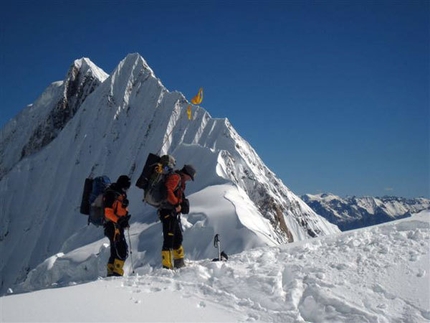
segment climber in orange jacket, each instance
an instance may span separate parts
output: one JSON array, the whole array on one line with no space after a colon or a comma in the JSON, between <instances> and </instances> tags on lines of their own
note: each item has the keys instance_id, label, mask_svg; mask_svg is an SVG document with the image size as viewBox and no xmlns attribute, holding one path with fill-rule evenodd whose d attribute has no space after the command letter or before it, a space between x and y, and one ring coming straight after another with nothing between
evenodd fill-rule
<instances>
[{"instance_id":1,"label":"climber in orange jacket","mask_svg":"<svg viewBox=\"0 0 430 323\"><path fill-rule=\"evenodd\" d=\"M167 197L158 210L158 214L163 226L162 264L163 268L180 268L185 266L184 257L184 250L182 245L183 239L181 227L181 223L180 214L189 214L189 201L185 197L186 181L193 180L196 173L195 168L191 165L185 165L182 169L171 174L166 179L165 184L167 193Z\"/></svg>"},{"instance_id":2,"label":"climber in orange jacket","mask_svg":"<svg viewBox=\"0 0 430 323\"><path fill-rule=\"evenodd\" d=\"M107 276L123 276L124 272L123 267L128 255L128 246L124 234L124 230L129 227L129 220L130 216L128 212L128 206L129 202L126 193L130 186L131 182L129 177L125 175L121 175L116 182L109 186L104 193L103 198L105 209L105 219L104 232L105 236L109 238L110 244L110 257L107 266Z\"/></svg>"}]
</instances>

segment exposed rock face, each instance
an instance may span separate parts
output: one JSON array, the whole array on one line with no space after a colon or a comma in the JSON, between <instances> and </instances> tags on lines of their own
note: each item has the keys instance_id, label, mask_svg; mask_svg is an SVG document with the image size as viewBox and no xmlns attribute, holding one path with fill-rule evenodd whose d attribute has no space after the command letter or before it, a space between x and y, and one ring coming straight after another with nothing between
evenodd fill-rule
<instances>
[{"instance_id":1,"label":"exposed rock face","mask_svg":"<svg viewBox=\"0 0 430 323\"><path fill-rule=\"evenodd\" d=\"M87 97L101 84L104 79L99 79L92 70L86 59L81 59L75 61L71 67L63 84L59 89L64 93L59 97L57 102L53 102L53 108L49 113L44 120L41 120L22 149L21 155L20 159L37 152L48 144L57 137L69 120L71 120Z\"/></svg>"}]
</instances>

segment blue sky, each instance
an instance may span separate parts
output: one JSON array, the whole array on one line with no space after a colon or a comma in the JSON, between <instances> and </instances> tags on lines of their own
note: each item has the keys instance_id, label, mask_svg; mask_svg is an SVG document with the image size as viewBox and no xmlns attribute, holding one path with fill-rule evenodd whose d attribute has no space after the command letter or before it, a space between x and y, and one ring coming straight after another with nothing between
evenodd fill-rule
<instances>
[{"instance_id":1,"label":"blue sky","mask_svg":"<svg viewBox=\"0 0 430 323\"><path fill-rule=\"evenodd\" d=\"M0 127L39 96L51 82L64 79L67 70L76 58L87 57L109 74L127 54L136 52L142 55L169 91L181 91L189 100L201 86L206 91L202 106L215 118L228 118L239 134L251 144L266 164L295 194L330 192L338 195L377 196L430 197L429 156L429 72L429 20L429 1L350 1L346 0L320 1L208 1L144 1L27 1L20 0L1 4L0 67Z\"/></svg>"}]
</instances>

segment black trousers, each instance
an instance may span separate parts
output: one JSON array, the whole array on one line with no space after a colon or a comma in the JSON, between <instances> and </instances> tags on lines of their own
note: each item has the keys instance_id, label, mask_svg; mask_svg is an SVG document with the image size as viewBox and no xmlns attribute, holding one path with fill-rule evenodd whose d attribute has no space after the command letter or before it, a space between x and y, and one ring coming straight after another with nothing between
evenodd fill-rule
<instances>
[{"instance_id":1,"label":"black trousers","mask_svg":"<svg viewBox=\"0 0 430 323\"><path fill-rule=\"evenodd\" d=\"M163 243L162 250L168 250L172 249L174 250L178 249L182 246L183 238L181 227L180 215L175 214L174 210L165 209L161 209L159 212L160 219L162 223L163 227Z\"/></svg>"},{"instance_id":2,"label":"black trousers","mask_svg":"<svg viewBox=\"0 0 430 323\"><path fill-rule=\"evenodd\" d=\"M113 222L109 221L104 226L104 232L105 236L109 238L110 244L110 257L108 261L109 264L113 264L116 258L117 259L124 261L128 258L128 246L125 237L124 233L124 229L121 228Z\"/></svg>"}]
</instances>

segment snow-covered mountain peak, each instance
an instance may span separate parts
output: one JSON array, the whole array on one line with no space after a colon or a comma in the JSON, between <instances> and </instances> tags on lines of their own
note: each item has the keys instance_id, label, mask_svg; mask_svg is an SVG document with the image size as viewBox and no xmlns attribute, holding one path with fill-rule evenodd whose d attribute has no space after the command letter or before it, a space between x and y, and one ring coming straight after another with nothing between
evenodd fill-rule
<instances>
[{"instance_id":1,"label":"snow-covered mountain peak","mask_svg":"<svg viewBox=\"0 0 430 323\"><path fill-rule=\"evenodd\" d=\"M112 76L112 83L119 84L125 86L130 91L133 86L139 82L143 82L145 78L152 77L156 78L154 73L142 56L136 53L132 53L134 54L129 54L118 64L117 68L113 71Z\"/></svg>"},{"instance_id":2,"label":"snow-covered mountain peak","mask_svg":"<svg viewBox=\"0 0 430 323\"><path fill-rule=\"evenodd\" d=\"M19 114L8 122L1 131L0 152L0 179L15 165L23 158L38 152L56 138L61 131L72 118L85 100L108 76L104 71L99 68L87 58L82 58L73 62L68 71L64 80L51 83L33 104L29 105Z\"/></svg>"},{"instance_id":3,"label":"snow-covered mountain peak","mask_svg":"<svg viewBox=\"0 0 430 323\"><path fill-rule=\"evenodd\" d=\"M86 219L79 211L83 183L87 176L107 175L113 180L126 173L136 182L148 153L173 154L179 168L186 163L194 164L198 171L196 180L188 184L187 193L191 202L191 213L183 217L184 225L185 247L192 260L213 256L209 251L214 232L225 236L232 254L249 248L286 243L339 232L338 228L319 216L294 194L270 171L250 145L236 131L227 119L215 119L201 106L192 105L180 92L169 92L139 54L130 54L118 64L117 68L108 76L86 58L75 61L63 82L56 83L45 91L43 100L38 100L20 116L13 120L13 127L6 126L0 141L1 164L0 193L3 208L0 220L0 253L3 275L2 290L25 279L29 271L47 258L59 252L67 253L93 243L96 249L102 248L104 239L102 230L86 226ZM141 241L135 253L135 265L159 265L159 248L148 249L160 235L155 210L141 202L142 191L133 186L129 193L132 228ZM90 266L94 255L73 266ZM188 119L186 109L191 106L192 118Z\"/></svg>"},{"instance_id":4,"label":"snow-covered mountain peak","mask_svg":"<svg viewBox=\"0 0 430 323\"><path fill-rule=\"evenodd\" d=\"M83 75L91 75L95 77L101 81L102 83L109 75L93 63L89 58L83 57L83 58L75 60L73 64L69 70L68 74L71 74L77 72Z\"/></svg>"}]
</instances>

